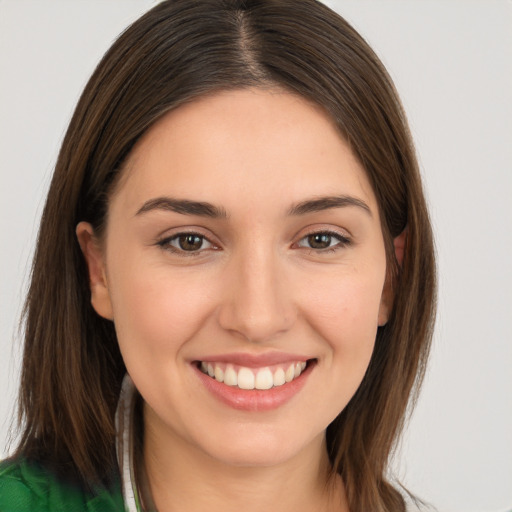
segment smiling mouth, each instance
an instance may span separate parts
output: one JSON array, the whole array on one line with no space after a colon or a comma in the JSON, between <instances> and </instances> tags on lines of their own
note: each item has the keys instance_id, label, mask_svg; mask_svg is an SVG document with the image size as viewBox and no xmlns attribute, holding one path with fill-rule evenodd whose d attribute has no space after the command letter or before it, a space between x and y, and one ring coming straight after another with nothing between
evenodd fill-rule
<instances>
[{"instance_id":1,"label":"smiling mouth","mask_svg":"<svg viewBox=\"0 0 512 512\"><path fill-rule=\"evenodd\" d=\"M267 390L282 386L295 380L316 360L311 359L306 361L295 361L284 364L279 364L257 368L252 368L230 364L231 363L197 361L197 366L200 371L214 380L218 382L234 388L245 390Z\"/></svg>"}]
</instances>

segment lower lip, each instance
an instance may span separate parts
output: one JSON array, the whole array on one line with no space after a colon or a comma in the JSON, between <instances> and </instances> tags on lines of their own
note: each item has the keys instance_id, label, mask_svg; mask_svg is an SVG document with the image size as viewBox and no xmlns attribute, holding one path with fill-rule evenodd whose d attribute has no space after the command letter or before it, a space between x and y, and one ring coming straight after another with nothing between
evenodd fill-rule
<instances>
[{"instance_id":1,"label":"lower lip","mask_svg":"<svg viewBox=\"0 0 512 512\"><path fill-rule=\"evenodd\" d=\"M248 411L267 411L276 409L283 405L290 400L301 390L314 367L314 365L311 361L301 375L290 382L267 390L244 390L234 386L229 386L219 382L204 373L194 364L193 366L198 376L208 391L212 393L220 401L234 409Z\"/></svg>"}]
</instances>

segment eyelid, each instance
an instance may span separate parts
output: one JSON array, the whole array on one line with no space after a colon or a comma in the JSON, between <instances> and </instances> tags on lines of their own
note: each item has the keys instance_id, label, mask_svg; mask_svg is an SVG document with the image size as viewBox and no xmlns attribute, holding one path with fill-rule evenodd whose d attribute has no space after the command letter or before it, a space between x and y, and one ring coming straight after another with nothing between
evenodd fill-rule
<instances>
[{"instance_id":1,"label":"eyelid","mask_svg":"<svg viewBox=\"0 0 512 512\"><path fill-rule=\"evenodd\" d=\"M298 248L307 250L314 254L318 254L337 251L337 249L341 249L353 244L352 236L345 231L347 230L338 230L331 227L323 227L319 226L315 228L311 227L306 231L302 231L296 238L297 241L292 244ZM300 245L298 244L308 237L316 235L327 235L338 240L338 243L324 248L317 248Z\"/></svg>"},{"instance_id":2,"label":"eyelid","mask_svg":"<svg viewBox=\"0 0 512 512\"><path fill-rule=\"evenodd\" d=\"M181 227L173 229L171 233L169 233L169 229L157 238L155 245L159 246L163 249L180 256L197 256L202 255L205 251L217 250L220 248L218 243L214 242L212 239L213 237L207 235L199 229L194 227L191 228ZM171 245L170 242L186 235L193 235L199 237L209 243L211 247L204 248L194 251L187 251Z\"/></svg>"},{"instance_id":3,"label":"eyelid","mask_svg":"<svg viewBox=\"0 0 512 512\"><path fill-rule=\"evenodd\" d=\"M339 237L348 240L353 240L353 235L348 229L337 226L333 226L332 224L312 224L302 228L297 232L293 238L296 240L299 240L305 237L316 234L320 234L324 233Z\"/></svg>"}]
</instances>

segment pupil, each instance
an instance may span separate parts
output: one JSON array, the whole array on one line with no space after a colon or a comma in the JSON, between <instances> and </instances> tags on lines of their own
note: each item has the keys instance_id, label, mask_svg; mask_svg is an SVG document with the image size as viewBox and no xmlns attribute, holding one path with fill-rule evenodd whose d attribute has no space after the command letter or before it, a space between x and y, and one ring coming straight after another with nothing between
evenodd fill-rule
<instances>
[{"instance_id":1,"label":"pupil","mask_svg":"<svg viewBox=\"0 0 512 512\"><path fill-rule=\"evenodd\" d=\"M202 238L196 235L190 234L191 235L179 236L179 245L182 250L189 251L200 250L202 243Z\"/></svg>"},{"instance_id":2,"label":"pupil","mask_svg":"<svg viewBox=\"0 0 512 512\"><path fill-rule=\"evenodd\" d=\"M312 248L321 249L329 247L331 242L331 236L327 234L313 234L308 237L308 240L309 244Z\"/></svg>"}]
</instances>

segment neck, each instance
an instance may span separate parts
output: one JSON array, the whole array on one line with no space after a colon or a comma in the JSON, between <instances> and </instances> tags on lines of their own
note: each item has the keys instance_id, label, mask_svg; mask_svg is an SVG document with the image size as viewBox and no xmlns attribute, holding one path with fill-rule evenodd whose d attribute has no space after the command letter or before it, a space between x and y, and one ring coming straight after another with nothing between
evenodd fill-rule
<instances>
[{"instance_id":1,"label":"neck","mask_svg":"<svg viewBox=\"0 0 512 512\"><path fill-rule=\"evenodd\" d=\"M342 479L337 475L331 476L324 435L320 435L293 458L276 465L261 467L233 465L217 460L183 440L165 434L146 422L144 441L144 462L150 489L156 507L159 512L197 512L207 510L211 512L260 512L264 510L274 510L277 504L280 512L300 512L305 511L348 512Z\"/></svg>"}]
</instances>

